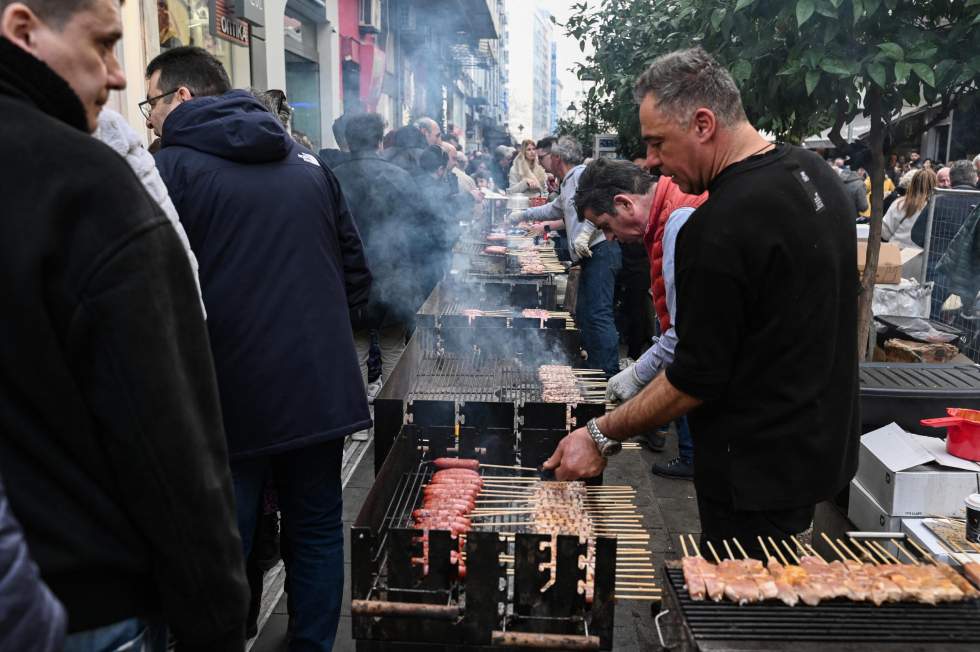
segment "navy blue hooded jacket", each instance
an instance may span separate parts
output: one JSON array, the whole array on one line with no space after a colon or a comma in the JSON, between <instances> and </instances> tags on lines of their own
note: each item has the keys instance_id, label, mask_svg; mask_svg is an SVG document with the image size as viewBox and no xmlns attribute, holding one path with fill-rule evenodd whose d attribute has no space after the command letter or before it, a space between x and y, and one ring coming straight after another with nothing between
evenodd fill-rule
<instances>
[{"instance_id":1,"label":"navy blue hooded jacket","mask_svg":"<svg viewBox=\"0 0 980 652\"><path fill-rule=\"evenodd\" d=\"M197 98L180 105L166 118L157 164L197 257L229 448L231 458L280 452L342 437L371 425L353 340L349 313L366 305L371 283L359 235L335 177L314 155L293 141L277 119L246 91L232 91L221 96Z\"/></svg>"},{"instance_id":2,"label":"navy blue hooded jacket","mask_svg":"<svg viewBox=\"0 0 980 652\"><path fill-rule=\"evenodd\" d=\"M56 652L63 649L66 625L65 610L41 580L38 570L30 556L20 527L9 507L2 483L0 483L0 650L17 650L23 652Z\"/></svg>"}]
</instances>

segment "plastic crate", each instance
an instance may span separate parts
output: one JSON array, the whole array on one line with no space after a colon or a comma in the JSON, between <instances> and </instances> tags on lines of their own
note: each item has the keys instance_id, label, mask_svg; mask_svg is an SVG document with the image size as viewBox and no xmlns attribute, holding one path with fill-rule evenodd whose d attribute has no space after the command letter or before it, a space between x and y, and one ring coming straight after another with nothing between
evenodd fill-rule
<instances>
[{"instance_id":1,"label":"plastic crate","mask_svg":"<svg viewBox=\"0 0 980 652\"><path fill-rule=\"evenodd\" d=\"M957 364L889 363L861 363L859 374L861 421L863 434L893 422L907 431L936 437L939 431L920 425L919 420L945 415L948 407L980 409L980 366Z\"/></svg>"}]
</instances>

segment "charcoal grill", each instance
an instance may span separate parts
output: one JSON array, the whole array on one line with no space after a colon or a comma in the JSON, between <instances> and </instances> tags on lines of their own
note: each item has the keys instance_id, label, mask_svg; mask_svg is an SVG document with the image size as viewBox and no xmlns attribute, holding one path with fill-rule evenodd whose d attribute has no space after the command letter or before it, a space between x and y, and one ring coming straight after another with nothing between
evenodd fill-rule
<instances>
[{"instance_id":1,"label":"charcoal grill","mask_svg":"<svg viewBox=\"0 0 980 652\"><path fill-rule=\"evenodd\" d=\"M411 511L420 503L421 491L432 470L422 460L447 455L474 457L485 463L539 465L551 451L531 438L519 444L512 429L485 426L452 428L422 427L410 423L401 430L351 530L351 572L352 630L359 652L382 650L447 650L468 649L507 650L532 647L558 649L611 649L613 634L616 542L613 538L598 537L595 548L594 599L590 606L578 591L579 581L585 579L585 568L579 568L579 557L586 549L576 536L559 536L554 551L540 544L552 541L549 535L519 533L504 541L496 531L470 531L465 545L467 576L457 579L449 556L455 542L448 531L429 531L427 575L413 559L421 556L420 532L409 527ZM553 560L556 564L554 582L542 592L550 574L538 565ZM505 553L513 557L513 576L509 575L500 558Z\"/></svg>"},{"instance_id":2,"label":"charcoal grill","mask_svg":"<svg viewBox=\"0 0 980 652\"><path fill-rule=\"evenodd\" d=\"M551 275L543 275L535 277L500 277L491 275L472 274L464 275L451 275L442 280L437 287L440 295L454 296L458 299L466 298L475 302L477 306L483 305L496 306L515 306L555 310L557 306L557 288Z\"/></svg>"},{"instance_id":3,"label":"charcoal grill","mask_svg":"<svg viewBox=\"0 0 980 652\"><path fill-rule=\"evenodd\" d=\"M556 316L546 319L522 316L522 309L527 308L554 310L556 289L554 284L534 283L499 283L493 284L460 282L443 278L417 312L416 325L421 328L460 328L464 327L485 328L532 328L565 329L575 328L572 320ZM463 312L468 309L479 309L485 311L493 311L493 315L470 318Z\"/></svg>"},{"instance_id":4,"label":"charcoal grill","mask_svg":"<svg viewBox=\"0 0 980 652\"><path fill-rule=\"evenodd\" d=\"M502 331L507 337L485 338L485 331L472 328L444 329L418 329L409 342L402 356L374 403L375 429L375 470L380 470L397 433L405 422L426 426L452 427L457 423L465 425L480 423L514 431L530 432L553 445L568 431L569 425L579 426L606 412L605 402L543 403L536 369L542 364L571 364L578 351L578 332L565 330L513 329Z\"/></svg>"},{"instance_id":5,"label":"charcoal grill","mask_svg":"<svg viewBox=\"0 0 980 652\"><path fill-rule=\"evenodd\" d=\"M500 275L507 271L507 254L489 254L484 251L488 244L487 242L460 239L453 248L453 269L469 272Z\"/></svg>"},{"instance_id":6,"label":"charcoal grill","mask_svg":"<svg viewBox=\"0 0 980 652\"><path fill-rule=\"evenodd\" d=\"M929 606L913 603L887 603L881 606L842 600L823 602L817 606L796 605L792 607L773 601L755 604L739 605L729 602L693 601L685 589L680 562L668 561L665 565L662 609L656 620L662 645L672 650L700 650L706 652L720 650L785 650L823 652L830 650L980 650L980 601L970 601Z\"/></svg>"}]
</instances>

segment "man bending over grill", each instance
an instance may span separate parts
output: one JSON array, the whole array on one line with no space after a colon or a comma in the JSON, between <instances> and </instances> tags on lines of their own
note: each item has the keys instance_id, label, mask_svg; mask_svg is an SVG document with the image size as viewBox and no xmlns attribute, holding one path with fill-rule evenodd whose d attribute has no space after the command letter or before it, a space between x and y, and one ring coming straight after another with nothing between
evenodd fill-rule
<instances>
[{"instance_id":1,"label":"man bending over grill","mask_svg":"<svg viewBox=\"0 0 980 652\"><path fill-rule=\"evenodd\" d=\"M667 175L657 179L631 162L600 158L589 165L581 176L575 200L579 220L589 220L605 233L607 239L627 243L643 241L650 261L650 279L654 305L660 325L660 335L638 361L609 379L606 398L611 401L625 401L634 396L655 378L662 369L673 361L677 340L673 317L677 313L674 271L676 266L675 247L677 235L695 209L707 199L707 193L698 196L685 194ZM682 416L676 422L679 456L665 464L653 464L652 473L666 477L690 479L693 475L693 444L686 417Z\"/></svg>"},{"instance_id":2,"label":"man bending over grill","mask_svg":"<svg viewBox=\"0 0 980 652\"><path fill-rule=\"evenodd\" d=\"M857 467L857 318L856 237L852 211L840 180L819 157L800 148L768 143L747 121L736 85L728 72L699 47L666 55L654 62L637 83L641 127L650 167L658 167L688 194L711 193L679 232L676 243L677 347L673 361L649 385L621 407L566 436L545 466L563 480L599 474L616 443L688 413L696 445L695 477L703 542L737 538L754 556L763 556L755 543L757 534L781 539L808 529L817 502L830 498L847 485Z\"/></svg>"}]
</instances>

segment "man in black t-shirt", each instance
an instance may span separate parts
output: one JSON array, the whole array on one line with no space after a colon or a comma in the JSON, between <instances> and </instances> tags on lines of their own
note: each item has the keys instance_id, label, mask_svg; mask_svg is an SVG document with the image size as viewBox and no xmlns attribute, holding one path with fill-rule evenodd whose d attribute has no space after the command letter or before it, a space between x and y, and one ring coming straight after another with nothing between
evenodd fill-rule
<instances>
[{"instance_id":1,"label":"man in black t-shirt","mask_svg":"<svg viewBox=\"0 0 980 652\"><path fill-rule=\"evenodd\" d=\"M830 498L846 486L856 470L859 435L857 404L857 307L856 238L852 207L838 176L817 156L799 148L771 145L747 122L737 88L728 72L699 47L660 57L637 82L642 134L648 149L647 163L670 176L686 193L710 192L709 200L696 210L678 236L676 247L677 328L679 342L673 363L630 402L566 436L546 464L561 479L595 476L621 441L688 413L695 438L695 475L703 542L737 538L753 556L763 556L756 537L785 538L809 528L817 502Z\"/></svg>"}]
</instances>

